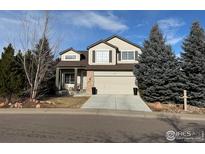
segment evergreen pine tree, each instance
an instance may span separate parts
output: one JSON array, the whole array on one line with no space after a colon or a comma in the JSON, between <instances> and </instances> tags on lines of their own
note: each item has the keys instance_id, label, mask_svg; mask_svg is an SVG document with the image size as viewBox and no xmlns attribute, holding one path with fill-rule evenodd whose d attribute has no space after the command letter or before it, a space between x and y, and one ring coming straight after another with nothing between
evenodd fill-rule
<instances>
[{"instance_id":1,"label":"evergreen pine tree","mask_svg":"<svg viewBox=\"0 0 205 154\"><path fill-rule=\"evenodd\" d=\"M184 41L182 46L184 51L182 54L182 59L181 57L182 63L182 68L185 74L187 81L186 79L187 92L190 97L189 101L192 105L205 106L205 36L204 31L198 22L194 22L192 25L191 30L188 36Z\"/></svg>"},{"instance_id":2,"label":"evergreen pine tree","mask_svg":"<svg viewBox=\"0 0 205 154\"><path fill-rule=\"evenodd\" d=\"M22 62L23 56L21 51L19 50L15 57L15 65L14 67L16 72L16 76L17 74L19 78L19 85L20 89L18 93L16 94L21 97L21 96L25 96L29 93L27 91L28 87L28 83L27 82L25 73Z\"/></svg>"},{"instance_id":3,"label":"evergreen pine tree","mask_svg":"<svg viewBox=\"0 0 205 154\"><path fill-rule=\"evenodd\" d=\"M180 70L180 66L170 46L165 44L165 40L162 34L159 29L158 25L154 25L150 33L149 39L144 41L144 45L142 49L142 53L139 57L139 62L135 68L135 73L141 95L144 100L150 102L171 102L180 103L180 97L178 97L182 94L183 84L183 80L182 75Z\"/></svg>"},{"instance_id":4,"label":"evergreen pine tree","mask_svg":"<svg viewBox=\"0 0 205 154\"><path fill-rule=\"evenodd\" d=\"M0 63L0 96L4 97L6 99L6 103L8 103L10 102L13 95L17 93L19 93L21 86L21 74L19 74L15 66L16 65L15 61L14 50L11 44L9 44L8 47L4 47L4 53L3 51Z\"/></svg>"}]
</instances>

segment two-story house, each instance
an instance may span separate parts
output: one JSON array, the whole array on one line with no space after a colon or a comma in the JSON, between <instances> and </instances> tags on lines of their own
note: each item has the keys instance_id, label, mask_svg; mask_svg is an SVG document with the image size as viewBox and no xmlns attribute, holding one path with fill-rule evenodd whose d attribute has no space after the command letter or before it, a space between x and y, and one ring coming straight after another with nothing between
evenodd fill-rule
<instances>
[{"instance_id":1,"label":"two-story house","mask_svg":"<svg viewBox=\"0 0 205 154\"><path fill-rule=\"evenodd\" d=\"M87 51L77 51L72 48L66 50L60 53L60 57L61 61L58 63L56 71L56 85L59 91L65 89L69 92L74 91L80 91L85 92L89 95L93 94L92 93L92 87L96 87L97 91L97 94L133 94L133 89L136 85L135 78L133 72L134 65L138 62L138 56L141 52L140 46L137 45L119 36L115 35L100 41L94 43L87 47Z\"/></svg>"}]
</instances>

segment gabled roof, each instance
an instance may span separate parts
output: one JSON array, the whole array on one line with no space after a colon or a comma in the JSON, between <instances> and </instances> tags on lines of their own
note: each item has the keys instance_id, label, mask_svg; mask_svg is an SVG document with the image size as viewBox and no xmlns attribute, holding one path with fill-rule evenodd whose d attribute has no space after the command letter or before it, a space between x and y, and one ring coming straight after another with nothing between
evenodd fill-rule
<instances>
[{"instance_id":1,"label":"gabled roof","mask_svg":"<svg viewBox=\"0 0 205 154\"><path fill-rule=\"evenodd\" d=\"M69 51L73 51L79 54L80 54L80 53L71 47L72 48L69 48L59 53L61 55Z\"/></svg>"},{"instance_id":2,"label":"gabled roof","mask_svg":"<svg viewBox=\"0 0 205 154\"><path fill-rule=\"evenodd\" d=\"M113 35L109 37L104 40L105 41L107 42L108 41L114 38L117 38L128 43L129 44L130 44L134 46L141 49L142 47L124 38L120 36L116 35Z\"/></svg>"},{"instance_id":3,"label":"gabled roof","mask_svg":"<svg viewBox=\"0 0 205 154\"><path fill-rule=\"evenodd\" d=\"M111 44L104 40L100 40L96 42L87 47L87 51L88 50L93 47L101 43L103 43L113 48L118 49L117 47L112 44Z\"/></svg>"},{"instance_id":4,"label":"gabled roof","mask_svg":"<svg viewBox=\"0 0 205 154\"><path fill-rule=\"evenodd\" d=\"M86 67L88 64L88 57L87 59L88 53L85 51L80 51L77 53L82 54L80 55L85 57L79 60L81 61L62 61L58 62L57 67L63 67L61 68L66 67Z\"/></svg>"}]
</instances>

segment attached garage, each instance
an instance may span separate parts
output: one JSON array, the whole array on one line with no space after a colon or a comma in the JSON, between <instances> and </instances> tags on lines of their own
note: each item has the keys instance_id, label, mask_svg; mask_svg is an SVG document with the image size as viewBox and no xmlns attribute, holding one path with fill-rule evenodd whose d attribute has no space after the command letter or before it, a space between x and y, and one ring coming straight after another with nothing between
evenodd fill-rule
<instances>
[{"instance_id":1,"label":"attached garage","mask_svg":"<svg viewBox=\"0 0 205 154\"><path fill-rule=\"evenodd\" d=\"M135 78L133 74L133 72L129 71L123 71L119 72L111 71L95 71L94 74L94 87L98 88L97 89L97 94L133 94L133 88L136 87L135 82Z\"/></svg>"}]
</instances>

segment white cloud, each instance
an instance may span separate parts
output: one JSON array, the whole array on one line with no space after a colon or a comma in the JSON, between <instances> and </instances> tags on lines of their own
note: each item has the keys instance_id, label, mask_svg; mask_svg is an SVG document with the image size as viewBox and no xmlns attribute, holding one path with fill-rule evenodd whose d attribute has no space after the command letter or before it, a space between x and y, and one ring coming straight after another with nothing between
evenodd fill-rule
<instances>
[{"instance_id":1,"label":"white cloud","mask_svg":"<svg viewBox=\"0 0 205 154\"><path fill-rule=\"evenodd\" d=\"M171 45L177 44L177 43L182 41L184 38L185 37L173 37L168 39L167 38L167 43Z\"/></svg>"},{"instance_id":2,"label":"white cloud","mask_svg":"<svg viewBox=\"0 0 205 154\"><path fill-rule=\"evenodd\" d=\"M139 28L144 26L146 24L140 23L136 25L133 27Z\"/></svg>"},{"instance_id":3,"label":"white cloud","mask_svg":"<svg viewBox=\"0 0 205 154\"><path fill-rule=\"evenodd\" d=\"M110 12L106 13L108 14L103 14L105 15L92 11L80 11L76 12L73 12L64 14L64 20L68 21L69 24L74 24L75 26L79 26L88 28L92 28L97 27L106 30L114 32L123 31L127 29L128 29L127 25L126 25L116 16Z\"/></svg>"},{"instance_id":4,"label":"white cloud","mask_svg":"<svg viewBox=\"0 0 205 154\"><path fill-rule=\"evenodd\" d=\"M184 37L185 36L181 36L177 35L177 30L178 32L179 28L185 25L185 22L182 21L177 19L171 18L167 18L169 19L164 19L160 20L157 22L160 28L163 32L164 34L168 44L173 45L174 45L182 41Z\"/></svg>"},{"instance_id":5,"label":"white cloud","mask_svg":"<svg viewBox=\"0 0 205 154\"><path fill-rule=\"evenodd\" d=\"M171 18L167 19L163 19L158 21L158 25L159 23L160 28L166 30L164 29L168 30L172 28L177 28L185 25L185 23L184 22L177 19Z\"/></svg>"},{"instance_id":6,"label":"white cloud","mask_svg":"<svg viewBox=\"0 0 205 154\"><path fill-rule=\"evenodd\" d=\"M29 11L25 12L23 11L16 13L11 11L11 12L6 13L2 14L0 12L0 34L1 32L0 39L0 46L4 46L8 44L8 43L12 43L13 46L17 49L22 49L22 45L21 41L23 42L22 40L26 39L26 37L31 38L35 29L36 38L35 38L38 42L37 38L38 40L40 37L39 33L42 28L42 16L40 19L40 14L41 16L43 15L39 13L39 16L37 13L39 12L33 11ZM25 34L24 32L25 28L29 31L29 32ZM23 24L23 23L28 26L29 27L24 27ZM38 32L37 30L38 27ZM1 49L0 51L1 53Z\"/></svg>"}]
</instances>

